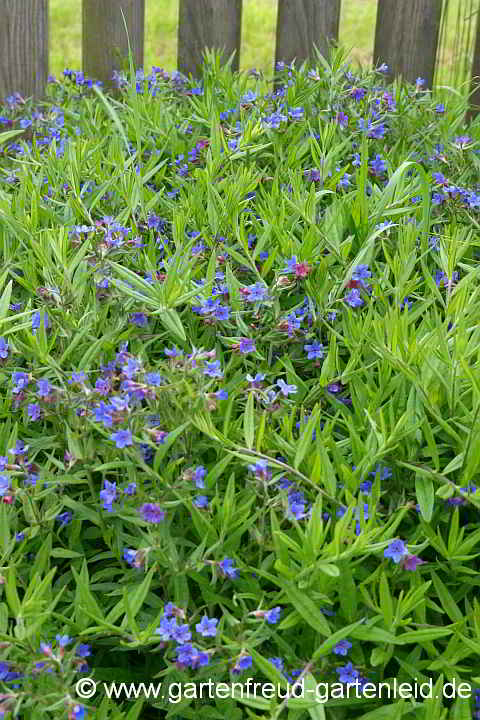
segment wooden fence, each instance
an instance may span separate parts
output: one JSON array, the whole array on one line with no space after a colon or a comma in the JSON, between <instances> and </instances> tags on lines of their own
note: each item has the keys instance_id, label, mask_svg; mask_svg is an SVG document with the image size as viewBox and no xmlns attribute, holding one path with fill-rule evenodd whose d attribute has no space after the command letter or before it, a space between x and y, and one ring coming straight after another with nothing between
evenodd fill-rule
<instances>
[{"instance_id":1,"label":"wooden fence","mask_svg":"<svg viewBox=\"0 0 480 720\"><path fill-rule=\"evenodd\" d=\"M443 0L378 0L373 63L388 63L392 77L400 75L413 83L419 76L425 78L428 87L432 84L438 43ZM42 97L48 75L48 0L0 0L0 100L17 90L25 97ZM122 11L127 25L136 67L143 67L145 0L82 0L82 46L83 70L89 76L103 81L105 87L111 86L112 71L120 68L121 58L127 55L128 48ZM233 69L239 68L242 9L242 0L179 0L178 45L178 70L186 74L198 75L202 52L205 47L223 49L225 59L236 51ZM278 0L275 61L291 62L295 57L298 64L311 56L315 44L323 54L327 54L329 42L338 40L341 0ZM478 22L473 74L480 75L480 22ZM480 91L472 96L473 105L480 105Z\"/></svg>"}]
</instances>

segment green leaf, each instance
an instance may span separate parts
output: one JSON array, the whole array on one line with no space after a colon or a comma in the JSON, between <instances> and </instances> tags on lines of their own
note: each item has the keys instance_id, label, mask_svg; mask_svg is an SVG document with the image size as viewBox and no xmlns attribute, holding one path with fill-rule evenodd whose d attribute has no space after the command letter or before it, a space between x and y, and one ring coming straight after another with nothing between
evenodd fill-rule
<instances>
[{"instance_id":1,"label":"green leaf","mask_svg":"<svg viewBox=\"0 0 480 720\"><path fill-rule=\"evenodd\" d=\"M322 563L320 562L315 565L315 568L328 575L331 577L340 577L340 572L338 566L331 563Z\"/></svg>"},{"instance_id":2,"label":"green leaf","mask_svg":"<svg viewBox=\"0 0 480 720\"><path fill-rule=\"evenodd\" d=\"M12 287L12 280L10 280L1 296L0 301L0 321L4 319L8 314L11 295Z\"/></svg>"},{"instance_id":3,"label":"green leaf","mask_svg":"<svg viewBox=\"0 0 480 720\"><path fill-rule=\"evenodd\" d=\"M174 443L177 438L181 435L190 424L190 419L188 421L173 430L174 431L169 432L163 443L161 443L156 451L154 461L154 472L159 472L160 464L167 452Z\"/></svg>"},{"instance_id":4,"label":"green leaf","mask_svg":"<svg viewBox=\"0 0 480 720\"><path fill-rule=\"evenodd\" d=\"M385 624L388 629L392 628L394 611L393 608L393 602L388 583L388 579L384 571L381 576L379 589L380 599L380 606L384 616L384 620Z\"/></svg>"},{"instance_id":5,"label":"green leaf","mask_svg":"<svg viewBox=\"0 0 480 720\"><path fill-rule=\"evenodd\" d=\"M344 627L331 635L317 648L312 658L313 663L323 656L330 653L332 649L337 643L346 638L353 633L354 629L365 622L364 617L356 622Z\"/></svg>"},{"instance_id":6,"label":"green leaf","mask_svg":"<svg viewBox=\"0 0 480 720\"><path fill-rule=\"evenodd\" d=\"M52 533L48 533L44 541L36 554L35 559L30 570L30 579L32 579L36 573L40 576L44 574L45 571L49 569L49 560L52 550Z\"/></svg>"},{"instance_id":7,"label":"green leaf","mask_svg":"<svg viewBox=\"0 0 480 720\"><path fill-rule=\"evenodd\" d=\"M471 720L472 715L470 706L470 702L468 698L459 696L456 700L452 710L451 711L451 720ZM461 688L464 695L466 695L465 691L467 687ZM470 686L470 683L465 683L465 686ZM458 682L456 686L458 693Z\"/></svg>"},{"instance_id":8,"label":"green leaf","mask_svg":"<svg viewBox=\"0 0 480 720\"><path fill-rule=\"evenodd\" d=\"M312 438L314 429L318 419L318 411L313 413L304 427L302 423L302 431L298 442L293 465L295 469L298 469L311 445L314 443Z\"/></svg>"},{"instance_id":9,"label":"green leaf","mask_svg":"<svg viewBox=\"0 0 480 720\"><path fill-rule=\"evenodd\" d=\"M137 720L139 718L145 702L143 698L139 698L129 710L126 716L125 715L125 720Z\"/></svg>"},{"instance_id":10,"label":"green leaf","mask_svg":"<svg viewBox=\"0 0 480 720\"><path fill-rule=\"evenodd\" d=\"M315 461L318 457L319 462L316 475L312 473L312 479L319 484L322 483L329 494L333 497L335 497L337 492L337 481L335 472L329 457L327 451L322 442L316 442L316 451L314 454Z\"/></svg>"},{"instance_id":11,"label":"green leaf","mask_svg":"<svg viewBox=\"0 0 480 720\"><path fill-rule=\"evenodd\" d=\"M159 320L170 333L178 340L183 343L187 342L187 337L179 315L174 309L167 309L157 312L151 314L159 317Z\"/></svg>"},{"instance_id":12,"label":"green leaf","mask_svg":"<svg viewBox=\"0 0 480 720\"><path fill-rule=\"evenodd\" d=\"M443 608L449 617L453 622L463 622L464 617L460 609L456 603L453 597L438 575L432 569L431 574L437 595Z\"/></svg>"},{"instance_id":13,"label":"green leaf","mask_svg":"<svg viewBox=\"0 0 480 720\"><path fill-rule=\"evenodd\" d=\"M205 484L207 489L211 489L214 485L217 480L222 476L226 468L232 459L232 455L226 455L214 466L209 471L205 479Z\"/></svg>"},{"instance_id":14,"label":"green leaf","mask_svg":"<svg viewBox=\"0 0 480 720\"><path fill-rule=\"evenodd\" d=\"M325 617L314 602L303 592L298 589L295 584L284 580L279 583L285 592L294 609L298 611L310 626L319 633L328 637L333 634Z\"/></svg>"},{"instance_id":15,"label":"green leaf","mask_svg":"<svg viewBox=\"0 0 480 720\"><path fill-rule=\"evenodd\" d=\"M258 669L262 671L263 673L275 686L278 685L282 688L289 688L288 682L281 672L268 660L261 655L253 648L249 646L248 652L252 657L252 659Z\"/></svg>"},{"instance_id":16,"label":"green leaf","mask_svg":"<svg viewBox=\"0 0 480 720\"><path fill-rule=\"evenodd\" d=\"M415 484L416 496L420 507L420 511L425 522L430 522L432 517L435 497L433 482L430 477L421 476L417 474L415 480Z\"/></svg>"},{"instance_id":17,"label":"green leaf","mask_svg":"<svg viewBox=\"0 0 480 720\"><path fill-rule=\"evenodd\" d=\"M453 631L451 629L438 627L439 628L428 629L413 631L408 631L397 637L397 642L400 644L412 644L431 641L433 640L451 635Z\"/></svg>"},{"instance_id":18,"label":"green leaf","mask_svg":"<svg viewBox=\"0 0 480 720\"><path fill-rule=\"evenodd\" d=\"M83 519L88 520L97 526L101 526L101 520L99 516L99 513L89 508L83 503L78 502L74 500L66 494L62 494L62 501L65 506L75 511L76 519Z\"/></svg>"},{"instance_id":19,"label":"green leaf","mask_svg":"<svg viewBox=\"0 0 480 720\"><path fill-rule=\"evenodd\" d=\"M243 704L259 710L269 711L272 705L271 701L261 697L256 694L251 694L236 686L237 682L235 685L230 687L230 697Z\"/></svg>"},{"instance_id":20,"label":"green leaf","mask_svg":"<svg viewBox=\"0 0 480 720\"><path fill-rule=\"evenodd\" d=\"M6 578L4 586L7 602L15 617L19 615L21 605L17 590L16 577L16 570L14 566L12 566L5 572Z\"/></svg>"},{"instance_id":21,"label":"green leaf","mask_svg":"<svg viewBox=\"0 0 480 720\"><path fill-rule=\"evenodd\" d=\"M18 130L11 130L0 133L0 145L19 135L20 134L22 134L26 131L22 129Z\"/></svg>"},{"instance_id":22,"label":"green leaf","mask_svg":"<svg viewBox=\"0 0 480 720\"><path fill-rule=\"evenodd\" d=\"M368 625L363 627L359 627L351 631L351 634L353 638L369 642L377 642L391 644L402 644L401 640L391 633L372 625ZM382 616L376 616L380 618Z\"/></svg>"},{"instance_id":23,"label":"green leaf","mask_svg":"<svg viewBox=\"0 0 480 720\"><path fill-rule=\"evenodd\" d=\"M80 553L60 547L53 547L50 553L51 557L66 558L71 558L69 559L85 557L82 553Z\"/></svg>"},{"instance_id":24,"label":"green leaf","mask_svg":"<svg viewBox=\"0 0 480 720\"><path fill-rule=\"evenodd\" d=\"M96 93L105 107L108 113L112 119L119 132L119 133L122 138L126 148L127 156L129 155L129 143L124 129L119 117L112 104L106 97L96 84L93 84L93 89Z\"/></svg>"},{"instance_id":25,"label":"green leaf","mask_svg":"<svg viewBox=\"0 0 480 720\"><path fill-rule=\"evenodd\" d=\"M411 711L411 706L406 705L406 701L402 698L399 702L385 705L364 714L357 716L358 720L399 720L403 714L410 713Z\"/></svg>"},{"instance_id":26,"label":"green leaf","mask_svg":"<svg viewBox=\"0 0 480 720\"><path fill-rule=\"evenodd\" d=\"M76 583L75 606L75 619L81 630L87 629L89 623L88 618L84 615L90 613L103 622L103 613L96 599L90 589L90 582L88 572L88 567L85 559L80 574L79 574L72 565L71 570Z\"/></svg>"},{"instance_id":27,"label":"green leaf","mask_svg":"<svg viewBox=\"0 0 480 720\"><path fill-rule=\"evenodd\" d=\"M254 413L254 393L250 391L248 397L244 414L244 432L245 442L248 449L253 450L255 430Z\"/></svg>"},{"instance_id":28,"label":"green leaf","mask_svg":"<svg viewBox=\"0 0 480 720\"><path fill-rule=\"evenodd\" d=\"M128 600L132 616L135 618L142 607L151 585L153 577L158 568L154 564L150 569L141 583L132 591L132 589L125 589L124 594L128 593ZM126 615L121 626L123 628L127 627L128 619ZM111 623L113 618L108 618Z\"/></svg>"},{"instance_id":29,"label":"green leaf","mask_svg":"<svg viewBox=\"0 0 480 720\"><path fill-rule=\"evenodd\" d=\"M443 704L442 700L443 698L442 692L444 684L444 676L441 674L435 684L431 696L424 700L425 714L424 716L425 720L439 720Z\"/></svg>"}]
</instances>

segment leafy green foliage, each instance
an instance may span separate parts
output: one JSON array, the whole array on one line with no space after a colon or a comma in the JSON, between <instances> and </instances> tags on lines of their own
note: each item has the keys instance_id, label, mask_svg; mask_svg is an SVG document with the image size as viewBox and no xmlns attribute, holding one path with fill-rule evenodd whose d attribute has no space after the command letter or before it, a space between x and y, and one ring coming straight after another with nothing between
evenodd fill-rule
<instances>
[{"instance_id":1,"label":"leafy green foliage","mask_svg":"<svg viewBox=\"0 0 480 720\"><path fill-rule=\"evenodd\" d=\"M350 719L468 717L473 700L460 694L442 697L444 683L475 685L480 641L478 496L480 385L478 379L479 316L478 305L478 124L462 128L463 100L444 90L430 92L398 82L387 88L379 71L352 73L339 49L313 67L279 67L275 91L263 75L232 72L207 52L200 84L160 70L118 74L119 92L108 96L74 71L49 87L49 101L41 110L13 102L1 111L14 127L31 127L29 136L0 135L0 555L0 709L8 717L186 718ZM347 694L347 683L384 683L391 695ZM431 683L431 697L395 695L396 683ZM198 698L197 689L207 682L229 684L226 694ZM77 683L91 677L97 686L82 699Z\"/></svg>"}]
</instances>

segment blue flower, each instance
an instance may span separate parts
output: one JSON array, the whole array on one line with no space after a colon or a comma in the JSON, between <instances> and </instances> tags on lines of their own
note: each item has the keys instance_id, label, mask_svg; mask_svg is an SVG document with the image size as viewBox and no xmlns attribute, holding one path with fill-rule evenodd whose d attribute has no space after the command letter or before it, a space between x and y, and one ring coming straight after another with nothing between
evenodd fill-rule
<instances>
[{"instance_id":1,"label":"blue flower","mask_svg":"<svg viewBox=\"0 0 480 720\"><path fill-rule=\"evenodd\" d=\"M359 289L352 289L349 294L345 298L346 302L352 307L359 307L364 305L364 300L361 298Z\"/></svg>"},{"instance_id":2,"label":"blue flower","mask_svg":"<svg viewBox=\"0 0 480 720\"><path fill-rule=\"evenodd\" d=\"M210 619L205 615L204 615L200 623L196 624L196 631L204 637L215 637L217 630L218 619L214 618Z\"/></svg>"},{"instance_id":3,"label":"blue flower","mask_svg":"<svg viewBox=\"0 0 480 720\"><path fill-rule=\"evenodd\" d=\"M122 449L133 444L132 435L131 430L120 430L115 433L113 433L110 437L111 440L115 441L116 447Z\"/></svg>"},{"instance_id":4,"label":"blue flower","mask_svg":"<svg viewBox=\"0 0 480 720\"><path fill-rule=\"evenodd\" d=\"M56 637L56 641L58 646L61 647L65 647L72 642L72 638L71 638L67 635L63 635L57 634Z\"/></svg>"},{"instance_id":5,"label":"blue flower","mask_svg":"<svg viewBox=\"0 0 480 720\"><path fill-rule=\"evenodd\" d=\"M102 422L105 427L112 427L113 421L112 413L114 409L113 406L105 404L102 400L99 405L93 408L93 412L95 417L95 422Z\"/></svg>"},{"instance_id":6,"label":"blue flower","mask_svg":"<svg viewBox=\"0 0 480 720\"><path fill-rule=\"evenodd\" d=\"M77 704L73 706L71 713L72 720L85 720L87 716L87 711L83 705L81 705Z\"/></svg>"},{"instance_id":7,"label":"blue flower","mask_svg":"<svg viewBox=\"0 0 480 720\"><path fill-rule=\"evenodd\" d=\"M384 161L381 156L377 154L374 160L370 161L369 165L373 175L377 176L381 175L386 171L387 167Z\"/></svg>"},{"instance_id":8,"label":"blue flower","mask_svg":"<svg viewBox=\"0 0 480 720\"><path fill-rule=\"evenodd\" d=\"M381 480L385 480L391 477L392 477L392 472L391 468L387 467L386 466L382 468L381 464L378 463L374 471L369 472L369 475L373 476L374 478L379 472Z\"/></svg>"},{"instance_id":9,"label":"blue flower","mask_svg":"<svg viewBox=\"0 0 480 720\"><path fill-rule=\"evenodd\" d=\"M133 567L135 567L136 560L137 556L137 551L129 548L125 548L123 552L123 558L127 563Z\"/></svg>"},{"instance_id":10,"label":"blue flower","mask_svg":"<svg viewBox=\"0 0 480 720\"><path fill-rule=\"evenodd\" d=\"M37 382L37 394L41 397L48 397L49 394L51 390L51 386L49 381L46 379L42 379L38 381Z\"/></svg>"},{"instance_id":11,"label":"blue flower","mask_svg":"<svg viewBox=\"0 0 480 720\"><path fill-rule=\"evenodd\" d=\"M197 466L194 471L192 478L195 483L197 488L202 489L205 487L204 479L207 474L206 469L202 466Z\"/></svg>"},{"instance_id":12,"label":"blue flower","mask_svg":"<svg viewBox=\"0 0 480 720\"><path fill-rule=\"evenodd\" d=\"M245 354L252 352L255 352L256 348L255 344L253 340L248 338L242 338L240 341L239 345L239 349L240 353Z\"/></svg>"},{"instance_id":13,"label":"blue flower","mask_svg":"<svg viewBox=\"0 0 480 720\"><path fill-rule=\"evenodd\" d=\"M249 383L255 387L259 387L261 383L265 378L265 374L261 373L257 373L254 378L249 374L246 375L246 379Z\"/></svg>"},{"instance_id":14,"label":"blue flower","mask_svg":"<svg viewBox=\"0 0 480 720\"><path fill-rule=\"evenodd\" d=\"M32 335L36 335L37 330L40 326L40 322L41 316L39 310L33 314L32 319ZM48 315L45 311L44 316L44 327L46 331L49 327L49 320Z\"/></svg>"},{"instance_id":15,"label":"blue flower","mask_svg":"<svg viewBox=\"0 0 480 720\"><path fill-rule=\"evenodd\" d=\"M359 487L360 491L366 494L370 493L372 488L373 482L369 480L362 482Z\"/></svg>"},{"instance_id":16,"label":"blue flower","mask_svg":"<svg viewBox=\"0 0 480 720\"><path fill-rule=\"evenodd\" d=\"M71 522L73 516L71 511L66 511L65 512L58 514L55 519L60 525L60 527L63 527L67 525Z\"/></svg>"},{"instance_id":17,"label":"blue flower","mask_svg":"<svg viewBox=\"0 0 480 720\"><path fill-rule=\"evenodd\" d=\"M263 302L268 300L268 288L260 283L257 283L244 289L243 293L247 301L252 303L259 302Z\"/></svg>"},{"instance_id":18,"label":"blue flower","mask_svg":"<svg viewBox=\"0 0 480 720\"><path fill-rule=\"evenodd\" d=\"M304 109L303 107L299 107L297 108L292 108L288 111L288 115L289 115L291 119L296 120L302 119L304 115Z\"/></svg>"},{"instance_id":19,"label":"blue flower","mask_svg":"<svg viewBox=\"0 0 480 720\"><path fill-rule=\"evenodd\" d=\"M130 322L138 327L144 327L149 324L148 323L148 319L146 315L142 312L135 312L137 313L133 313L130 317Z\"/></svg>"},{"instance_id":20,"label":"blue flower","mask_svg":"<svg viewBox=\"0 0 480 720\"><path fill-rule=\"evenodd\" d=\"M79 644L76 649L76 655L79 657L83 658L87 657L91 655L91 646L87 644Z\"/></svg>"},{"instance_id":21,"label":"blue flower","mask_svg":"<svg viewBox=\"0 0 480 720\"><path fill-rule=\"evenodd\" d=\"M280 388L281 393L286 397L288 397L290 393L291 394L295 394L297 391L297 386L292 384L292 385L287 384L283 379L280 379L276 384L276 386Z\"/></svg>"},{"instance_id":22,"label":"blue flower","mask_svg":"<svg viewBox=\"0 0 480 720\"><path fill-rule=\"evenodd\" d=\"M144 503L139 509L139 511L143 517L145 521L155 524L159 524L163 521L165 517L165 513L158 504L150 503Z\"/></svg>"},{"instance_id":23,"label":"blue flower","mask_svg":"<svg viewBox=\"0 0 480 720\"><path fill-rule=\"evenodd\" d=\"M343 639L336 644L333 650L333 653L339 655L346 656L348 652L348 650L352 647L352 643L345 639Z\"/></svg>"},{"instance_id":24,"label":"blue flower","mask_svg":"<svg viewBox=\"0 0 480 720\"><path fill-rule=\"evenodd\" d=\"M84 371L80 371L76 372L74 370L71 374L71 378L68 380L68 384L79 383L84 383L86 379L86 375Z\"/></svg>"},{"instance_id":25,"label":"blue flower","mask_svg":"<svg viewBox=\"0 0 480 720\"><path fill-rule=\"evenodd\" d=\"M176 646L176 662L180 665L195 669L200 666L208 665L209 661L209 657L207 653L196 649L190 644Z\"/></svg>"},{"instance_id":26,"label":"blue flower","mask_svg":"<svg viewBox=\"0 0 480 720\"><path fill-rule=\"evenodd\" d=\"M233 559L226 557L221 561L217 564L221 572L225 577L229 577L230 579L234 579L238 577L238 570L235 568Z\"/></svg>"},{"instance_id":27,"label":"blue flower","mask_svg":"<svg viewBox=\"0 0 480 720\"><path fill-rule=\"evenodd\" d=\"M146 382L150 385L155 386L159 386L165 383L165 379L161 374L154 372L149 372L151 373L146 373L145 378Z\"/></svg>"},{"instance_id":28,"label":"blue flower","mask_svg":"<svg viewBox=\"0 0 480 720\"><path fill-rule=\"evenodd\" d=\"M371 277L372 274L367 265L362 264L355 266L352 275L352 279L360 282L363 287L366 287L366 283L363 281Z\"/></svg>"},{"instance_id":29,"label":"blue flower","mask_svg":"<svg viewBox=\"0 0 480 720\"><path fill-rule=\"evenodd\" d=\"M292 516L292 515L298 520L303 519L306 515L306 500L304 495L302 491L297 489L292 489L288 495L288 504L289 502L288 514Z\"/></svg>"},{"instance_id":30,"label":"blue flower","mask_svg":"<svg viewBox=\"0 0 480 720\"><path fill-rule=\"evenodd\" d=\"M214 361L205 363L204 374L210 377L215 378L223 378L223 373L220 367L220 361Z\"/></svg>"},{"instance_id":31,"label":"blue flower","mask_svg":"<svg viewBox=\"0 0 480 720\"><path fill-rule=\"evenodd\" d=\"M12 390L13 394L19 394L22 390L27 388L29 381L29 377L26 373L20 372L14 372L12 375L12 381L14 386Z\"/></svg>"},{"instance_id":32,"label":"blue flower","mask_svg":"<svg viewBox=\"0 0 480 720\"><path fill-rule=\"evenodd\" d=\"M252 103L257 99L257 95L254 91L248 90L244 95L241 100L241 103L244 104Z\"/></svg>"},{"instance_id":33,"label":"blue flower","mask_svg":"<svg viewBox=\"0 0 480 720\"><path fill-rule=\"evenodd\" d=\"M117 492L116 483L112 483L105 479L104 484L104 489L100 491L100 498L103 502L103 508L109 512L113 510L112 506L117 497Z\"/></svg>"},{"instance_id":34,"label":"blue flower","mask_svg":"<svg viewBox=\"0 0 480 720\"><path fill-rule=\"evenodd\" d=\"M282 609L278 606L266 612L264 616L267 623L272 624L276 624L279 620L281 615Z\"/></svg>"},{"instance_id":35,"label":"blue flower","mask_svg":"<svg viewBox=\"0 0 480 720\"><path fill-rule=\"evenodd\" d=\"M186 643L191 639L192 635L189 628L188 624L177 625L176 618L175 623L173 627L171 635L173 640L180 644Z\"/></svg>"},{"instance_id":36,"label":"blue flower","mask_svg":"<svg viewBox=\"0 0 480 720\"><path fill-rule=\"evenodd\" d=\"M10 480L8 476L4 475L0 475L0 497L3 497L9 491L10 487Z\"/></svg>"},{"instance_id":37,"label":"blue flower","mask_svg":"<svg viewBox=\"0 0 480 720\"><path fill-rule=\"evenodd\" d=\"M0 337L0 358L5 360L8 356L9 350L9 345L7 341L2 337Z\"/></svg>"},{"instance_id":38,"label":"blue flower","mask_svg":"<svg viewBox=\"0 0 480 720\"><path fill-rule=\"evenodd\" d=\"M284 273L291 273L295 271L295 268L297 264L297 257L294 255L292 258L286 261L286 265L284 269L283 270Z\"/></svg>"},{"instance_id":39,"label":"blue flower","mask_svg":"<svg viewBox=\"0 0 480 720\"><path fill-rule=\"evenodd\" d=\"M255 474L255 476L259 478L269 480L272 476L272 472L268 468L268 462L265 460L259 460L254 464L249 464L248 469Z\"/></svg>"},{"instance_id":40,"label":"blue flower","mask_svg":"<svg viewBox=\"0 0 480 720\"><path fill-rule=\"evenodd\" d=\"M336 671L339 676L339 681L343 683L348 683L353 684L359 676L359 672L354 668L350 661L348 664L342 667L336 668Z\"/></svg>"},{"instance_id":41,"label":"blue flower","mask_svg":"<svg viewBox=\"0 0 480 720\"><path fill-rule=\"evenodd\" d=\"M167 348L164 351L164 352L166 356L172 358L179 357L183 355L183 351L176 348L174 345L171 349Z\"/></svg>"},{"instance_id":42,"label":"blue flower","mask_svg":"<svg viewBox=\"0 0 480 720\"><path fill-rule=\"evenodd\" d=\"M351 94L357 103L358 102L364 98L366 94L366 90L363 88L357 88L355 87L351 89Z\"/></svg>"},{"instance_id":43,"label":"blue flower","mask_svg":"<svg viewBox=\"0 0 480 720\"><path fill-rule=\"evenodd\" d=\"M140 365L139 361L135 358L128 358L127 362L122 368L122 372L128 379L132 379L137 373L140 369Z\"/></svg>"},{"instance_id":44,"label":"blue flower","mask_svg":"<svg viewBox=\"0 0 480 720\"><path fill-rule=\"evenodd\" d=\"M402 540L397 539L392 542L384 551L384 557L392 559L394 563L399 564L404 556L409 554L405 544Z\"/></svg>"},{"instance_id":45,"label":"blue flower","mask_svg":"<svg viewBox=\"0 0 480 720\"><path fill-rule=\"evenodd\" d=\"M177 622L175 618L168 619L167 617L163 617L160 622L159 627L155 630L155 634L160 636L163 641L167 642L172 639L173 633L177 626Z\"/></svg>"},{"instance_id":46,"label":"blue flower","mask_svg":"<svg viewBox=\"0 0 480 720\"><path fill-rule=\"evenodd\" d=\"M203 509L208 507L209 501L208 497L204 495L199 495L194 498L194 505L198 508Z\"/></svg>"},{"instance_id":47,"label":"blue flower","mask_svg":"<svg viewBox=\"0 0 480 720\"><path fill-rule=\"evenodd\" d=\"M307 358L310 359L323 358L324 354L324 346L317 341L314 341L310 344L305 344L304 347L305 351L307 351Z\"/></svg>"},{"instance_id":48,"label":"blue flower","mask_svg":"<svg viewBox=\"0 0 480 720\"><path fill-rule=\"evenodd\" d=\"M282 658L278 657L270 657L272 658L268 658L268 660L275 668L281 672L283 671L284 666L284 662Z\"/></svg>"},{"instance_id":49,"label":"blue flower","mask_svg":"<svg viewBox=\"0 0 480 720\"><path fill-rule=\"evenodd\" d=\"M232 673L239 674L245 670L252 667L252 657L249 655L241 655L237 660L237 661L232 669Z\"/></svg>"}]
</instances>

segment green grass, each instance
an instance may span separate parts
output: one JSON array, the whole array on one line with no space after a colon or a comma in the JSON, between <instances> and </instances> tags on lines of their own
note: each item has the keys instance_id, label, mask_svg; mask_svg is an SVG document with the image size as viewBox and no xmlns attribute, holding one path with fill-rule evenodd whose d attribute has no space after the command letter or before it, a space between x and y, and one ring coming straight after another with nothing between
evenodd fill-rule
<instances>
[{"instance_id":1,"label":"green grass","mask_svg":"<svg viewBox=\"0 0 480 720\"><path fill-rule=\"evenodd\" d=\"M271 72L275 49L275 34L277 5L276 0L244 0L241 55L241 69L254 67ZM80 0L50 0L50 28L51 36L50 59L51 73L60 74L65 67L77 69L81 67L81 25ZM165 0L161 2L146 1L145 66L147 70L154 64L173 71L176 67L178 0ZM339 43L351 51L351 58L354 64L367 66L372 62L376 14L376 0L342 0ZM473 24L476 16L471 13L472 0L449 0L448 27L441 53L442 69L439 81L450 81L463 62L462 48L456 46L461 38L461 30Z\"/></svg>"}]
</instances>

